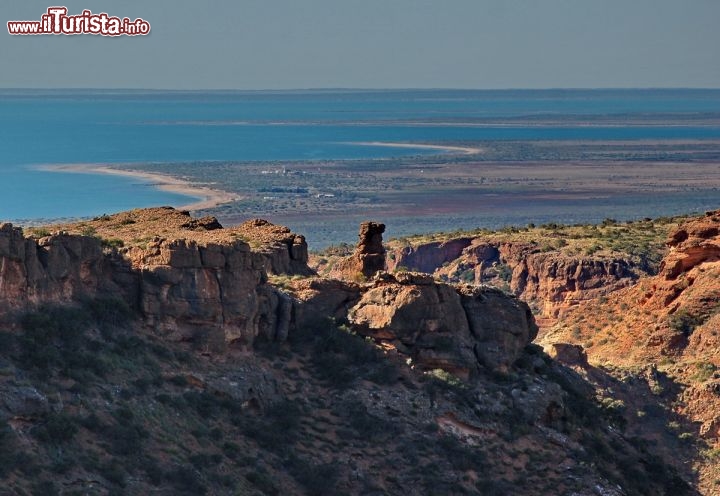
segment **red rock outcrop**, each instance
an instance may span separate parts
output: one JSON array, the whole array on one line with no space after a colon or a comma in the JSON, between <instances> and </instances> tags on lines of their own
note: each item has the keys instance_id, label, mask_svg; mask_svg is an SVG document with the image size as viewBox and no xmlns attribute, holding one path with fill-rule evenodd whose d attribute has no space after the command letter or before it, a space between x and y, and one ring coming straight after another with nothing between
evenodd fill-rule
<instances>
[{"instance_id":1,"label":"red rock outcrop","mask_svg":"<svg viewBox=\"0 0 720 496\"><path fill-rule=\"evenodd\" d=\"M380 273L347 316L356 332L391 345L424 369L442 369L463 377L469 377L482 365L491 370L506 369L514 363L522 350L538 333L528 306L496 289L488 288L454 287L450 285L436 282L429 275L414 273Z\"/></svg>"},{"instance_id":2,"label":"red rock outcrop","mask_svg":"<svg viewBox=\"0 0 720 496\"><path fill-rule=\"evenodd\" d=\"M304 239L276 226L255 223L273 243L281 235L294 242L275 249L263 250L265 238L256 241L262 250L256 253L240 235L251 230L246 226L236 231L222 229L214 219L192 219L189 214L171 209L145 209L99 218L89 223L83 223L82 228L122 237L129 246L110 249L97 237L60 232L37 239L24 236L21 229L5 224L0 227L0 313L5 316L22 313L43 304L71 304L83 298L100 297L120 298L140 312L147 326L171 339L195 341L216 350L233 343L249 346L262 333L271 339L284 339L290 326L292 303L288 296L267 283L266 267L304 272L301 266L303 257L307 255ZM157 225L157 231L169 237L157 236L147 243L132 242L139 232L147 232Z\"/></svg>"},{"instance_id":3,"label":"red rock outcrop","mask_svg":"<svg viewBox=\"0 0 720 496\"><path fill-rule=\"evenodd\" d=\"M535 303L540 309L540 315L546 318L549 323L560 317L570 308L582 302L596 299L607 295L621 288L631 285L637 281L639 271L627 261L619 258L601 259L570 257L555 253L531 253L526 255L503 258L512 269L510 288L513 293L527 301ZM504 250L502 246L501 257Z\"/></svg>"},{"instance_id":4,"label":"red rock outcrop","mask_svg":"<svg viewBox=\"0 0 720 496\"><path fill-rule=\"evenodd\" d=\"M114 284L112 274L114 267L113 261L104 255L100 240L89 236L70 235L62 232L36 239L25 237L21 229L6 223L0 226L0 314L5 315L26 311L43 303L65 303L102 293L121 294L121 288Z\"/></svg>"},{"instance_id":5,"label":"red rock outcrop","mask_svg":"<svg viewBox=\"0 0 720 496\"><path fill-rule=\"evenodd\" d=\"M541 338L545 347L567 346L560 343L583 343L590 364L610 363L615 367L625 367L632 370L642 367L653 366L682 386L682 391L672 400L676 412L699 426L699 434L712 443L720 444L720 424L717 420L720 409L720 397L716 371L720 368L720 238L720 210L689 221L670 234L667 243L670 249L657 275L643 278L634 286L620 290L606 301L588 301L567 315L565 320Z\"/></svg>"},{"instance_id":6,"label":"red rock outcrop","mask_svg":"<svg viewBox=\"0 0 720 496\"><path fill-rule=\"evenodd\" d=\"M246 239L260 245L255 251L265 258L267 272L274 274L286 274L309 275L313 273L308 266L308 247L304 236L293 233L288 227L275 225L263 219L252 219L236 227L234 231L239 233Z\"/></svg>"},{"instance_id":7,"label":"red rock outcrop","mask_svg":"<svg viewBox=\"0 0 720 496\"><path fill-rule=\"evenodd\" d=\"M666 280L674 280L681 274L687 272L701 263L720 260L720 242L719 236L720 212L709 212L707 216L689 221L676 231L671 234L667 242L670 251L661 264L660 272Z\"/></svg>"},{"instance_id":8,"label":"red rock outcrop","mask_svg":"<svg viewBox=\"0 0 720 496\"><path fill-rule=\"evenodd\" d=\"M435 274L449 281L470 282L477 284L490 283L497 286L504 286L514 294L536 307L539 321L543 326L552 325L570 308L582 302L603 296L634 283L644 272L629 261L619 258L594 258L570 256L555 252L541 252L534 243L514 243L486 242L481 238L468 238L464 237L442 242L435 242L394 250L389 254L388 270L401 268Z\"/></svg>"},{"instance_id":9,"label":"red rock outcrop","mask_svg":"<svg viewBox=\"0 0 720 496\"><path fill-rule=\"evenodd\" d=\"M303 261L308 257L304 239L285 228L255 219L235 228L224 229L213 219L192 219L187 213L164 208L126 212L71 226L67 229L94 231L106 239L64 232L37 239L24 236L22 230L5 223L0 228L0 311L21 313L45 303L73 303L83 298L110 297L122 299L138 311L147 327L171 340L190 341L217 352L232 344L250 347L258 336L282 342L293 328L310 326L319 319L333 319L337 322L349 322L356 331L384 343L389 343L425 369L440 368L468 377L481 366L494 370L510 367L526 346L538 332L527 305L494 289L450 286L423 274L378 272L384 265L383 224L362 223L358 247L348 266L376 276L370 284L316 278L292 279L293 297L268 283L267 272L310 273ZM147 242L147 232L159 233Z\"/></svg>"},{"instance_id":10,"label":"red rock outcrop","mask_svg":"<svg viewBox=\"0 0 720 496\"><path fill-rule=\"evenodd\" d=\"M336 277L341 279L356 280L367 279L371 277L376 273L385 269L386 263L385 259L386 252L382 242L382 235L385 230L385 224L368 221L360 224L359 240L354 253L348 257L338 262L331 272L331 277Z\"/></svg>"}]
</instances>

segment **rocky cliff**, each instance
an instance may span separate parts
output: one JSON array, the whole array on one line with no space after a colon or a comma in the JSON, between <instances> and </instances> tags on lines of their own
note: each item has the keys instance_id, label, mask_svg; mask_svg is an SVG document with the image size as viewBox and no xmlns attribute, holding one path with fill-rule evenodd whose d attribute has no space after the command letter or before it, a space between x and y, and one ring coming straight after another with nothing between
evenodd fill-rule
<instances>
[{"instance_id":1,"label":"rocky cliff","mask_svg":"<svg viewBox=\"0 0 720 496\"><path fill-rule=\"evenodd\" d=\"M105 256L100 240L92 237L72 235L61 231L54 234L37 238L25 237L22 229L7 223L0 225L0 313L5 316L15 313L25 312L44 303L67 303L94 296L100 293L121 294L122 290L114 281L113 273L123 271L117 258Z\"/></svg>"},{"instance_id":2,"label":"rocky cliff","mask_svg":"<svg viewBox=\"0 0 720 496\"><path fill-rule=\"evenodd\" d=\"M406 356L424 370L441 369L467 379L477 373L480 367L490 370L505 371L514 364L523 348L535 338L538 331L529 307L524 303L500 291L487 287L456 286L436 281L428 274L405 272L385 273L385 251L382 238L385 225L367 222L360 225L359 241L354 253L337 263L331 274L339 278L331 292L332 296L318 297L317 291L307 292L310 287L298 286L298 313L331 315L343 322L347 322L354 331ZM357 284L358 274L364 279L370 278L369 283Z\"/></svg>"},{"instance_id":3,"label":"rocky cliff","mask_svg":"<svg viewBox=\"0 0 720 496\"><path fill-rule=\"evenodd\" d=\"M646 274L647 268L639 266L628 257L624 258L618 255L592 256L565 253L555 249L546 251L536 242L489 241L482 237L460 237L441 242L431 242L396 248L389 252L388 270L405 269L433 274L448 281L492 285L510 291L534 307L539 324L545 327L552 325L569 309L584 301L593 300L607 295L620 288L632 285L641 275Z\"/></svg>"},{"instance_id":4,"label":"rocky cliff","mask_svg":"<svg viewBox=\"0 0 720 496\"><path fill-rule=\"evenodd\" d=\"M668 252L661 263L658 275L643 278L634 286L617 291L607 300L588 301L566 315L564 321L551 329L541 340L544 346L554 346L560 343L573 343L582 345L591 365L616 370L619 375L637 375L636 380L652 391L658 404L668 409L675 418L674 423L686 440L695 440L710 453L720 445L720 401L718 381L720 356L720 210L685 222L670 233L667 239ZM703 455L694 463L702 476L703 492L717 495L717 478L720 473L716 458Z\"/></svg>"},{"instance_id":5,"label":"rocky cliff","mask_svg":"<svg viewBox=\"0 0 720 496\"><path fill-rule=\"evenodd\" d=\"M365 291L360 299L349 311L348 318L357 332L389 346L410 358L425 370L442 369L466 379L477 372L481 365L488 370L506 371L515 363L524 347L534 339L538 330L527 305L493 288L464 286L459 288L436 282L430 276L418 273L402 273L394 275L381 272Z\"/></svg>"},{"instance_id":6,"label":"rocky cliff","mask_svg":"<svg viewBox=\"0 0 720 496\"><path fill-rule=\"evenodd\" d=\"M5 223L0 231L0 306L4 316L28 311L41 305L77 302L87 298L108 297L120 299L141 312L147 326L170 339L194 341L216 350L232 345L249 345L260 333L273 338L287 334L291 304L287 296L267 284L267 272L274 270L308 270L298 266L307 255L302 238L282 232L292 242L278 248L274 237L267 237L268 224L244 225L237 229L225 230L214 220L192 219L187 213L168 209L145 209L104 217L78 225L64 226L51 234L42 232L40 237L25 237L20 229ZM243 237L257 229L263 229L254 252Z\"/></svg>"},{"instance_id":7,"label":"rocky cliff","mask_svg":"<svg viewBox=\"0 0 720 496\"><path fill-rule=\"evenodd\" d=\"M314 276L303 263L307 253L303 238L284 228L257 220L225 229L214 218L194 219L185 212L164 208L138 210L45 230L23 230L6 224L0 228L0 469L2 494L349 494L604 494L695 494L686 482L694 476L683 465L679 474L649 447L638 445L620 431L579 374L558 364L530 342L538 332L527 304L494 288L443 283L426 274L383 271L381 225L363 225L357 252L347 259L353 269L345 280ZM585 357L560 345L556 355Z\"/></svg>"},{"instance_id":8,"label":"rocky cliff","mask_svg":"<svg viewBox=\"0 0 720 496\"><path fill-rule=\"evenodd\" d=\"M5 223L0 230L0 305L5 314L26 312L43 304L71 303L90 298L109 297L122 299L142 314L146 325L159 335L175 341L191 341L214 352L230 346L251 347L257 337L284 342L291 330L311 318L328 317L349 324L360 333L394 346L426 369L442 368L467 378L479 366L503 370L515 363L520 351L535 337L537 329L526 305L491 289L456 288L419 274L381 275L369 283L354 284L357 274L372 278L384 268L383 225L370 222L361 224L358 247L338 272L350 281L311 278L294 280L294 292L285 292L268 283L268 275L309 276L313 273L307 266L307 246L303 237L262 220L253 220L226 230L214 218L194 219L187 213L169 209L144 209L103 217L76 225L64 226L53 234L43 233L41 237L24 237L22 230Z\"/></svg>"}]
</instances>

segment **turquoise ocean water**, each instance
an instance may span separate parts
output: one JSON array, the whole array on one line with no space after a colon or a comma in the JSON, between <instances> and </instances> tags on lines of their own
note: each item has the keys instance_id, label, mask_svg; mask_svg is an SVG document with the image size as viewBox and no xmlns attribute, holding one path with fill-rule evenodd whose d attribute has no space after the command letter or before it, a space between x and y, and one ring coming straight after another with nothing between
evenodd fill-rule
<instances>
[{"instance_id":1,"label":"turquoise ocean water","mask_svg":"<svg viewBox=\"0 0 720 496\"><path fill-rule=\"evenodd\" d=\"M720 90L664 90L406 91L211 92L33 91L1 90L0 101L0 219L15 221L89 216L142 206L189 204L193 199L155 189L151 184L134 179L102 175L48 172L44 166L62 164L112 164L162 162L342 159L369 158L436 153L421 149L375 147L356 144L361 142L456 143L491 140L559 140L720 139Z\"/></svg>"}]
</instances>

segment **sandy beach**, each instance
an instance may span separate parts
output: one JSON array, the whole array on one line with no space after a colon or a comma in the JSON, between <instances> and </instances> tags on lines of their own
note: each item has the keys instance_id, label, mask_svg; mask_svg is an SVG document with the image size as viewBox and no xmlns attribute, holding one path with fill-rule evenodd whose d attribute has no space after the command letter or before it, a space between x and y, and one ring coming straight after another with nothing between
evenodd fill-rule
<instances>
[{"instance_id":1,"label":"sandy beach","mask_svg":"<svg viewBox=\"0 0 720 496\"><path fill-rule=\"evenodd\" d=\"M94 164L74 164L70 165L55 165L41 167L45 171L66 173L105 174L136 178L148 183L154 187L161 190L197 198L198 201L178 206L176 208L193 211L212 208L239 199L239 195L221 190L204 186L197 185L185 180L159 173L121 169L106 165Z\"/></svg>"},{"instance_id":2,"label":"sandy beach","mask_svg":"<svg viewBox=\"0 0 720 496\"><path fill-rule=\"evenodd\" d=\"M469 155L474 154L481 153L483 149L472 147L451 146L441 145L421 144L390 142L353 142L348 144L367 146L387 147L396 148L422 149L433 150L455 153L465 154Z\"/></svg>"}]
</instances>

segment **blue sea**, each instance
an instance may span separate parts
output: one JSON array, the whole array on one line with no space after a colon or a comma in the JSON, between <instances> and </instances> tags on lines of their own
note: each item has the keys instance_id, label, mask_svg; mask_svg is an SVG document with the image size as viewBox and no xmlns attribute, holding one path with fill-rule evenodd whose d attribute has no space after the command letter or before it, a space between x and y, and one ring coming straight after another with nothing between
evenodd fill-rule
<instances>
[{"instance_id":1,"label":"blue sea","mask_svg":"<svg viewBox=\"0 0 720 496\"><path fill-rule=\"evenodd\" d=\"M595 140L682 139L707 140L720 138L720 90L589 90L463 91L459 90L239 92L74 91L0 90L0 220L29 221L92 216L131 208L158 205L184 205L194 199L158 190L151 184L134 178L50 171L47 166L66 164L128 164L221 161L276 161L374 158L439 153L428 149L365 146L359 143L382 142L449 144L493 140Z\"/></svg>"}]
</instances>

